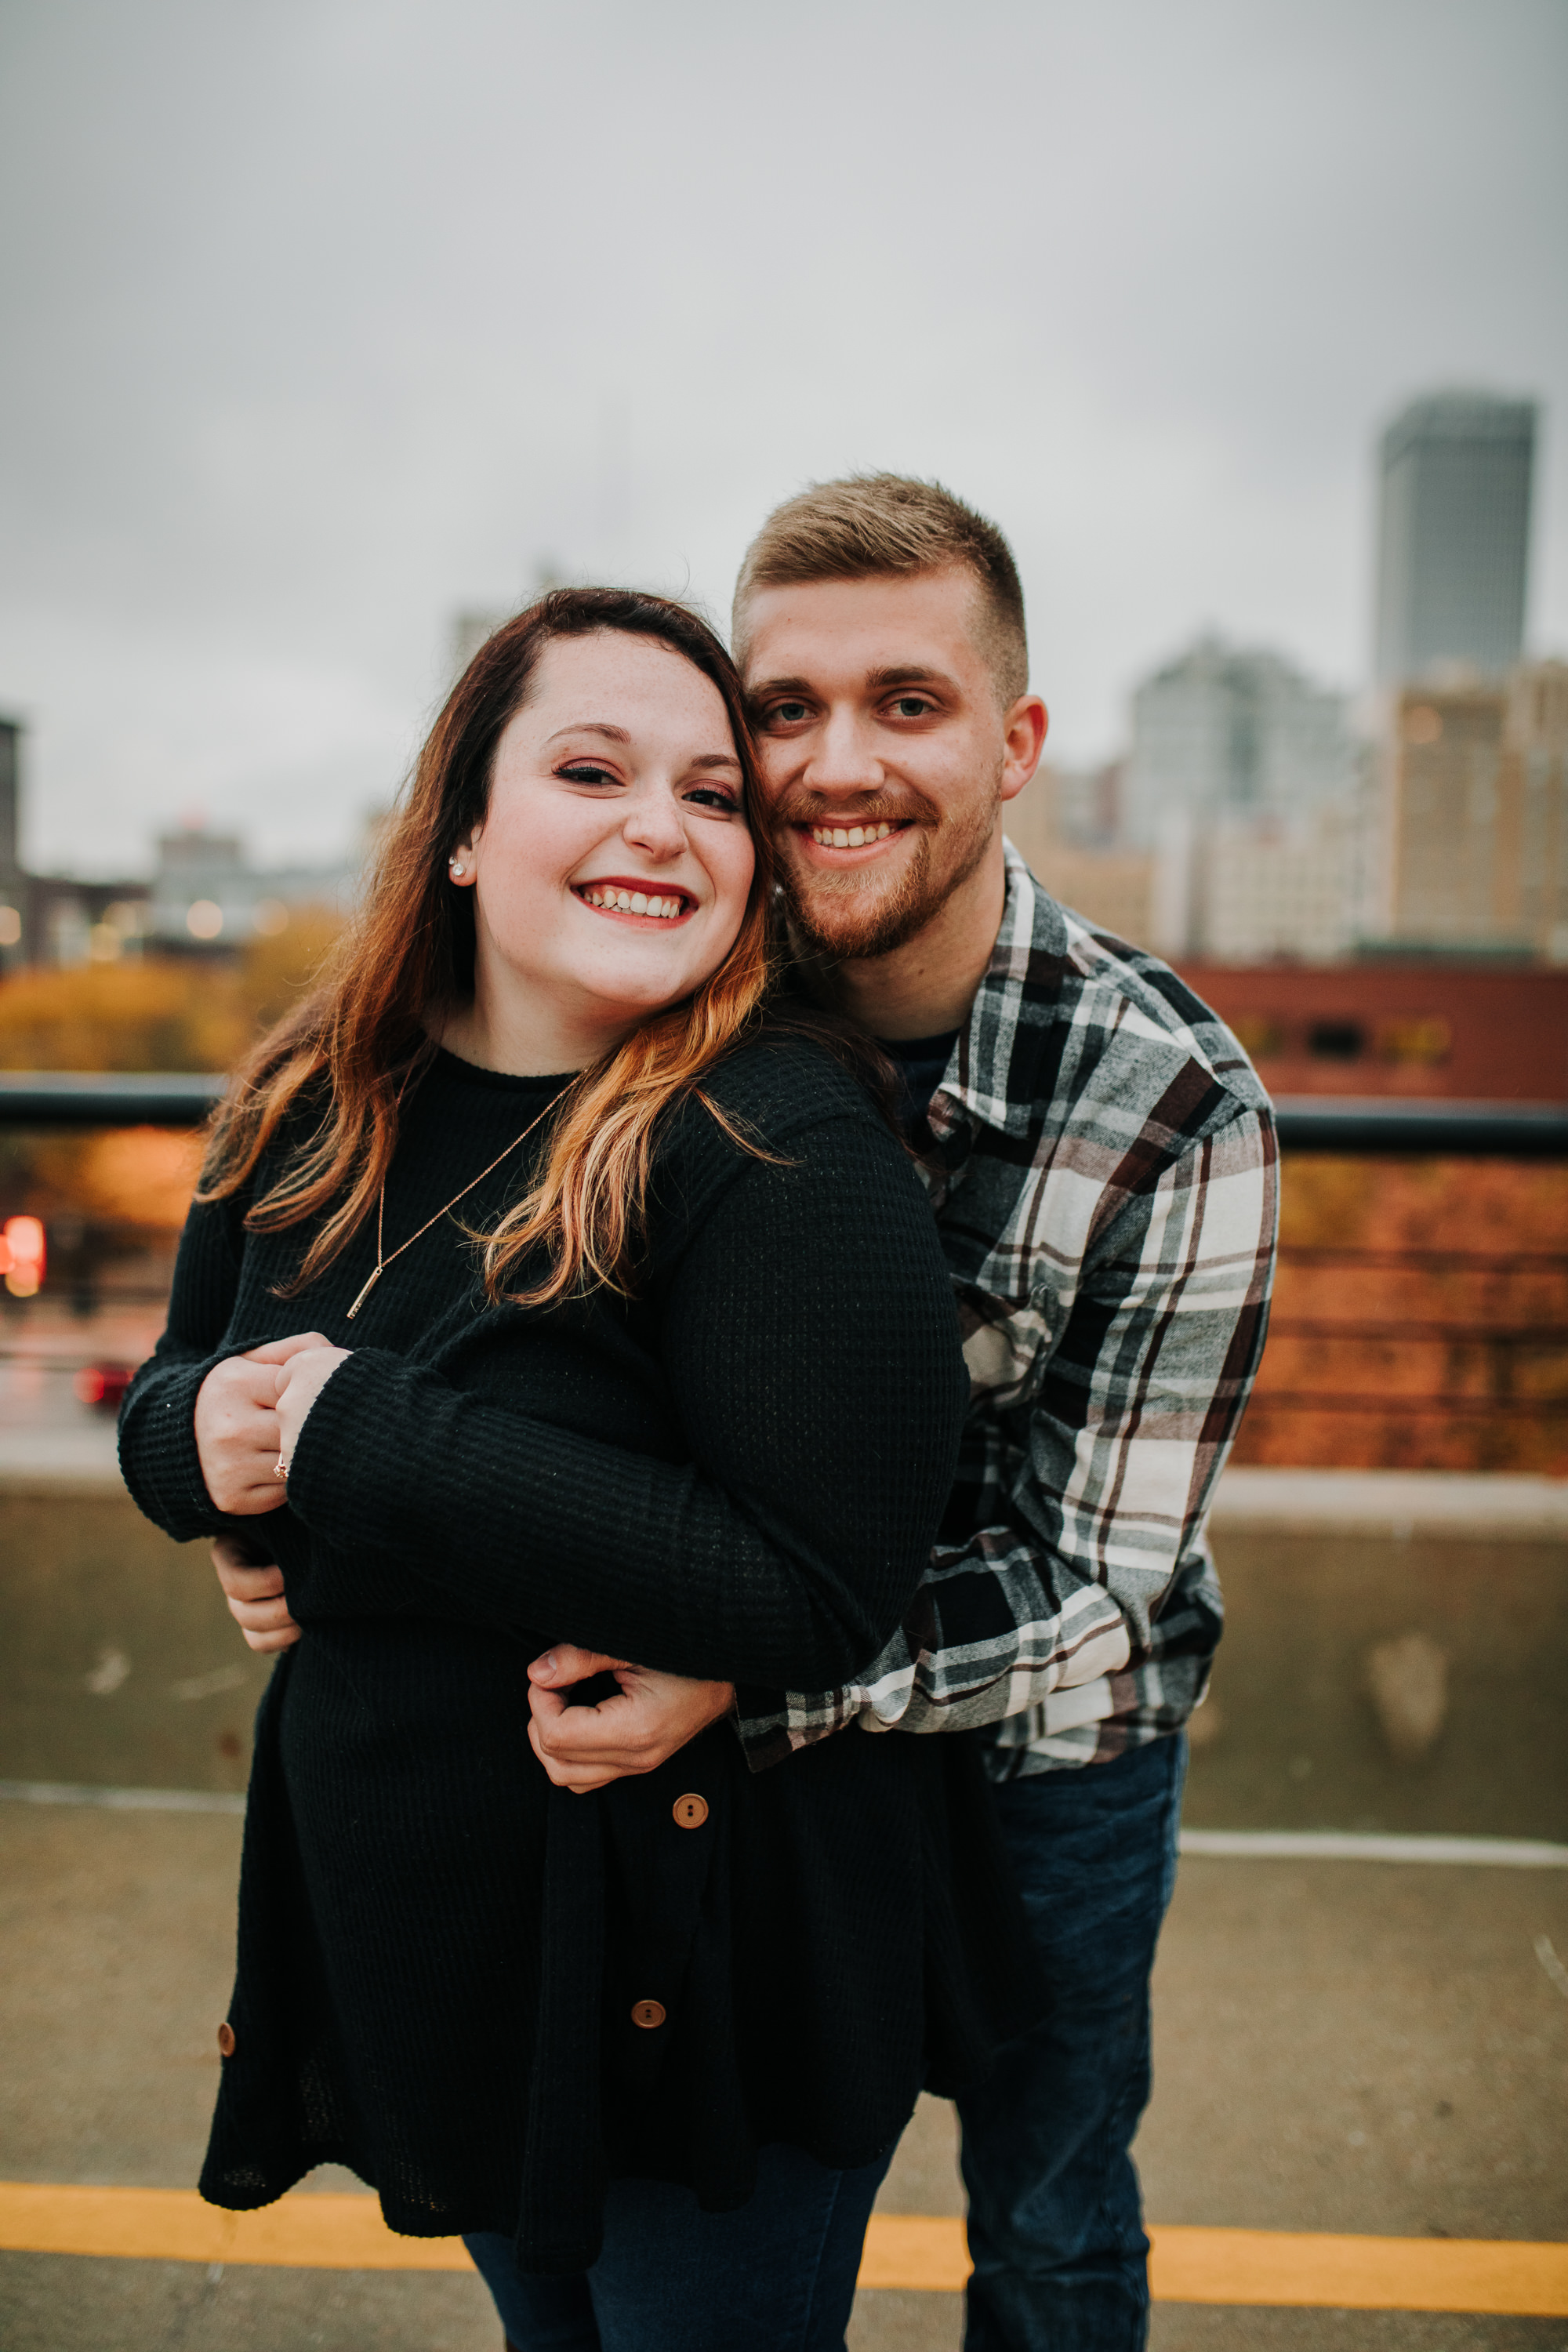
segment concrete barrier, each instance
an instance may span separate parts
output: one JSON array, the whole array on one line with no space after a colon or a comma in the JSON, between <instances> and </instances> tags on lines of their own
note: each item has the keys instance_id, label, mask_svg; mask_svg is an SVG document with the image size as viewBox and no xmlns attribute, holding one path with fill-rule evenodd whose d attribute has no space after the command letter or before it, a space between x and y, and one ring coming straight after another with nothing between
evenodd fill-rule
<instances>
[{"instance_id":1,"label":"concrete barrier","mask_svg":"<svg viewBox=\"0 0 1568 2352\"><path fill-rule=\"evenodd\" d=\"M1186 1820L1196 1828L1333 1829L1562 1840L1568 1832L1568 1489L1543 1479L1463 1475L1235 1470L1223 1481L1211 1530L1227 1606L1227 1625L1208 1701L1194 1719Z\"/></svg>"},{"instance_id":2,"label":"concrete barrier","mask_svg":"<svg viewBox=\"0 0 1568 2352\"><path fill-rule=\"evenodd\" d=\"M1549 1839L1568 1837L1568 1487L1542 1479L1426 1474L1242 1470L1227 1473L1213 1518L1214 1541L1227 1597L1227 1631L1209 1701L1194 1719L1187 1821L1201 1829L1315 1829ZM270 1668L246 1650L226 1612L203 1545L174 1546L141 1517L118 1481L109 1428L0 1437L0 1780L235 1791L245 1785L251 1717Z\"/></svg>"}]
</instances>

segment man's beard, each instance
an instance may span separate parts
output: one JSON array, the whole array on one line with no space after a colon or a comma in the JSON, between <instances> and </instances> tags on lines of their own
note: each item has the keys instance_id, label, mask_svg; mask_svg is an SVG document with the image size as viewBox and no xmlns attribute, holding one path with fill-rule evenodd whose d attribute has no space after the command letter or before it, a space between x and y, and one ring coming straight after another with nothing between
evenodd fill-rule
<instances>
[{"instance_id":1,"label":"man's beard","mask_svg":"<svg viewBox=\"0 0 1568 2352\"><path fill-rule=\"evenodd\" d=\"M903 947L921 931L982 862L994 829L1000 792L959 821L944 819L924 796L903 796L897 804L858 811L854 823L906 820L920 835L895 884L889 888L875 864L834 874L814 869L807 890L786 856L780 856L780 883L796 947L839 962L882 957ZM781 811L782 824L844 823L845 819L817 806L813 795L811 804Z\"/></svg>"}]
</instances>

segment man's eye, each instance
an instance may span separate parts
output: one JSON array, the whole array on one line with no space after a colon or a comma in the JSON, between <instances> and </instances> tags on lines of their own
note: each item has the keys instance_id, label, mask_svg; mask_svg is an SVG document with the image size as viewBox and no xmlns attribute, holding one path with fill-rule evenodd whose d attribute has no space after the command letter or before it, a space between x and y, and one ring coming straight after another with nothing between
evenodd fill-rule
<instances>
[{"instance_id":1,"label":"man's eye","mask_svg":"<svg viewBox=\"0 0 1568 2352\"><path fill-rule=\"evenodd\" d=\"M926 698L915 696L905 696L898 698L893 707L897 716L906 719L916 719L928 714L932 707Z\"/></svg>"},{"instance_id":2,"label":"man's eye","mask_svg":"<svg viewBox=\"0 0 1568 2352\"><path fill-rule=\"evenodd\" d=\"M807 715L807 707L803 702L792 700L774 705L766 714L766 723L780 723L790 725L801 722Z\"/></svg>"},{"instance_id":3,"label":"man's eye","mask_svg":"<svg viewBox=\"0 0 1568 2352\"><path fill-rule=\"evenodd\" d=\"M565 780L584 784L613 784L618 782L617 778L608 771L589 762L574 762L558 769L557 773Z\"/></svg>"}]
</instances>

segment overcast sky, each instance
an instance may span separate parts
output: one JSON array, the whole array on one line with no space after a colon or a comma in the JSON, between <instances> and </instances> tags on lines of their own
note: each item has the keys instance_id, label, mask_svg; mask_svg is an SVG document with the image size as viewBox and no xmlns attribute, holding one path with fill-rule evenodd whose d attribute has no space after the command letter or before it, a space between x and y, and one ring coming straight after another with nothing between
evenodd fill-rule
<instances>
[{"instance_id":1,"label":"overcast sky","mask_svg":"<svg viewBox=\"0 0 1568 2352\"><path fill-rule=\"evenodd\" d=\"M1568 0L909 0L897 9L863 0L1 0L0 705L27 720L30 859L91 872L143 866L152 828L192 811L239 824L260 856L331 856L395 786L441 689L452 611L516 603L542 564L694 593L721 615L744 541L770 504L811 478L879 466L938 477L1003 522L1025 573L1035 675L1069 760L1115 749L1132 683L1205 625L1282 648L1324 678L1353 687L1367 666L1373 436L1408 395L1455 381L1539 395L1546 412L1531 613L1537 647L1568 649Z\"/></svg>"}]
</instances>

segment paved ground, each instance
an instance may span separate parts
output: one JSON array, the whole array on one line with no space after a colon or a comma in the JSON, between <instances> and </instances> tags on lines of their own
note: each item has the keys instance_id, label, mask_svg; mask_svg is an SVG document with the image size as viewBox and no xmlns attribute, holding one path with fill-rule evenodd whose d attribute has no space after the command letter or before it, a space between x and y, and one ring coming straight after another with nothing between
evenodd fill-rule
<instances>
[{"instance_id":1,"label":"paved ground","mask_svg":"<svg viewBox=\"0 0 1568 2352\"><path fill-rule=\"evenodd\" d=\"M1563 2091L1568 2087L1568 2001L1535 1952L1540 1937L1568 1957L1568 1873L1206 1859L1186 1862L1160 1964L1156 2098L1141 2146L1150 2210L1159 2220L1263 2228L1553 2239L1568 2237ZM184 2186L195 2179L216 2070L214 2028L226 2004L239 1823L230 1816L119 1813L0 1805L0 2177ZM495 2352L496 2331L480 2288L464 2276L285 2272L11 2254L0 2256L0 2341L9 2352ZM1568 2344L1562 2321L1162 2307L1155 2317L1157 2352L1317 2352L1317 2347L1541 2347ZM858 2352L957 2352L960 2298L887 2293L861 2296L850 2343ZM950 2110L928 2101L907 2137L882 2201L890 2211L960 2210Z\"/></svg>"}]
</instances>

